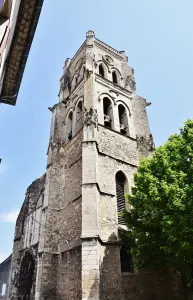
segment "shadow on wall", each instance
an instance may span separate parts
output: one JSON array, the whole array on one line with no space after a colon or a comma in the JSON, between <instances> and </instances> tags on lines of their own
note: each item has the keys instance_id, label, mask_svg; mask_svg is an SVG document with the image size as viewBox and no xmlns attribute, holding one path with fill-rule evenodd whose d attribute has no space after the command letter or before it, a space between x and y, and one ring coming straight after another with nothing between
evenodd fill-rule
<instances>
[{"instance_id":1,"label":"shadow on wall","mask_svg":"<svg viewBox=\"0 0 193 300\"><path fill-rule=\"evenodd\" d=\"M185 300L185 296L182 287L179 275L178 274L162 273L158 270L153 271L141 270L134 274L130 273L125 273L121 274L120 259L120 252L121 242L118 242L115 234L112 234L109 238L109 243L100 246L105 247L104 256L102 261L100 264L100 278L99 276L100 283L99 290L100 300L170 300ZM95 295L97 294L98 284L98 279L96 278L90 290L90 293L86 299L87 300L96 300Z\"/></svg>"}]
</instances>

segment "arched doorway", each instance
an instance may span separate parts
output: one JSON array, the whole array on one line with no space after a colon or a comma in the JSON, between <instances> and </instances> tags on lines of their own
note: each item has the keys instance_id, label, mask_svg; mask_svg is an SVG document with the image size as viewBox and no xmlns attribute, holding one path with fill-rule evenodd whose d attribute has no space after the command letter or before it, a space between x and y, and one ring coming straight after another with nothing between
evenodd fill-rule
<instances>
[{"instance_id":1,"label":"arched doorway","mask_svg":"<svg viewBox=\"0 0 193 300\"><path fill-rule=\"evenodd\" d=\"M34 279L35 263L35 261L33 257L30 252L27 252L24 257L21 264L20 272L19 277L18 294L18 298L24 300L30 300L30 296L31 296Z\"/></svg>"}]
</instances>

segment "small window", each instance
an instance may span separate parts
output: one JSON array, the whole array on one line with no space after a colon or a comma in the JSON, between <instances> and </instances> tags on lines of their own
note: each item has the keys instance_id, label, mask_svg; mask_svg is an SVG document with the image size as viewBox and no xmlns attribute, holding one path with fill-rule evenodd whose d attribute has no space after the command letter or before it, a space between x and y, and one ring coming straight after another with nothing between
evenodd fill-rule
<instances>
[{"instance_id":1,"label":"small window","mask_svg":"<svg viewBox=\"0 0 193 300\"><path fill-rule=\"evenodd\" d=\"M122 245L120 251L121 268L121 272L124 273L132 273L134 272L133 261L131 252L131 248L130 247L126 245Z\"/></svg>"},{"instance_id":2,"label":"small window","mask_svg":"<svg viewBox=\"0 0 193 300\"><path fill-rule=\"evenodd\" d=\"M102 75L100 76L105 77L104 68L102 64L100 64L99 67L99 75Z\"/></svg>"},{"instance_id":3,"label":"small window","mask_svg":"<svg viewBox=\"0 0 193 300\"><path fill-rule=\"evenodd\" d=\"M114 84L118 84L117 76L116 71L113 71L112 74L112 80Z\"/></svg>"}]
</instances>

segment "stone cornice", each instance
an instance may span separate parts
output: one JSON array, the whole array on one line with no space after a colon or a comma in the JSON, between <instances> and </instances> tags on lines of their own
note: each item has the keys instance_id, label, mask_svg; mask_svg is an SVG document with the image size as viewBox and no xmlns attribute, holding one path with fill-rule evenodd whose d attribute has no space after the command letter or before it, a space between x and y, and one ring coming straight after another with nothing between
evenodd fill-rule
<instances>
[{"instance_id":1,"label":"stone cornice","mask_svg":"<svg viewBox=\"0 0 193 300\"><path fill-rule=\"evenodd\" d=\"M31 46L36 29L40 14L43 3L44 0L22 0L20 6L15 31L12 42L7 59L5 63L5 70L0 102L12 105L16 104L17 97L19 90L25 67Z\"/></svg>"},{"instance_id":2,"label":"stone cornice","mask_svg":"<svg viewBox=\"0 0 193 300\"><path fill-rule=\"evenodd\" d=\"M118 51L110 46L103 42L98 39L95 39L95 42L96 46L97 46L102 49L104 50L110 54L116 57L121 60L123 60L123 55Z\"/></svg>"}]
</instances>

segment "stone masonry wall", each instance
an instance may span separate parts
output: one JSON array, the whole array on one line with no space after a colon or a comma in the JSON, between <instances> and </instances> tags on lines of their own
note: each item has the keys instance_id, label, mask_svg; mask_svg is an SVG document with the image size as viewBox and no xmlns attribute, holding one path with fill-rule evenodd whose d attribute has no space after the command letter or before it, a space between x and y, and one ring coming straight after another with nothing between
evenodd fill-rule
<instances>
[{"instance_id":1,"label":"stone masonry wall","mask_svg":"<svg viewBox=\"0 0 193 300\"><path fill-rule=\"evenodd\" d=\"M81 194L82 172L82 131L76 134L72 140L64 144L59 141L53 148L51 153L49 153L51 163L48 167L47 172L47 179L46 183L44 207L45 215L44 228L42 228L41 239L39 250L42 254L38 264L38 284L36 294L41 300L46 299L75 299L74 293L80 294L77 289L80 291L81 281L81 277L79 276L81 265L80 259L81 255L80 249L81 241L81 205L82 199Z\"/></svg>"},{"instance_id":2,"label":"stone masonry wall","mask_svg":"<svg viewBox=\"0 0 193 300\"><path fill-rule=\"evenodd\" d=\"M25 199L18 217L16 223L14 242L12 258L11 278L15 278L10 283L9 293L10 297L13 296L18 296L18 282L22 260L26 253L30 252L34 258L35 262L35 265L37 265L37 246L39 239L40 228L41 220L41 211L43 203L43 198L41 198L44 191L45 175L42 176L42 177L36 180L31 184L27 190ZM33 286L33 290L32 293L35 293L35 286L36 270L35 270Z\"/></svg>"},{"instance_id":3,"label":"stone masonry wall","mask_svg":"<svg viewBox=\"0 0 193 300\"><path fill-rule=\"evenodd\" d=\"M82 299L81 286L81 247L79 246L68 251L62 252L60 256L59 255L58 268L57 293L57 300L80 300Z\"/></svg>"}]
</instances>

